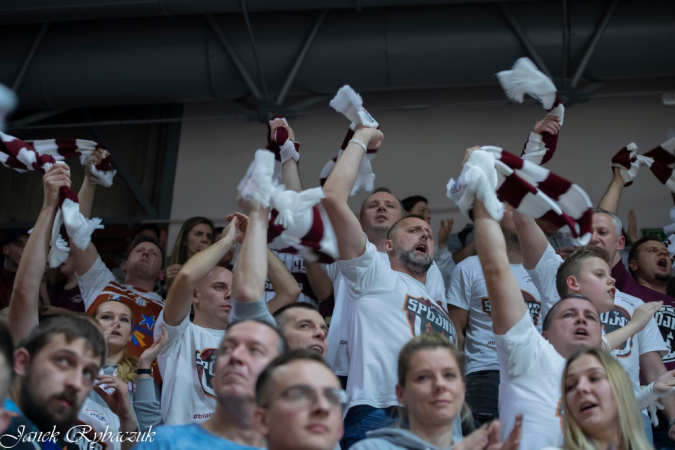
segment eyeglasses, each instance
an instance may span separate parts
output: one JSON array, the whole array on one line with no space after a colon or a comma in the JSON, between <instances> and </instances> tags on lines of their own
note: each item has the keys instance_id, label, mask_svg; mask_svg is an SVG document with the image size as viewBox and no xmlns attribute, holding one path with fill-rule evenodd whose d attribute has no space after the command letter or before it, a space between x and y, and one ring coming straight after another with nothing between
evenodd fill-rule
<instances>
[{"instance_id":1,"label":"eyeglasses","mask_svg":"<svg viewBox=\"0 0 675 450\"><path fill-rule=\"evenodd\" d=\"M278 400L282 400L288 405L295 408L308 408L317 404L319 397L318 390L322 392L323 396L326 400L332 409L336 409L345 410L348 401L348 397L344 389L327 387L318 389L310 385L294 385L287 388L277 397L271 400L262 407L267 408L273 403Z\"/></svg>"}]
</instances>

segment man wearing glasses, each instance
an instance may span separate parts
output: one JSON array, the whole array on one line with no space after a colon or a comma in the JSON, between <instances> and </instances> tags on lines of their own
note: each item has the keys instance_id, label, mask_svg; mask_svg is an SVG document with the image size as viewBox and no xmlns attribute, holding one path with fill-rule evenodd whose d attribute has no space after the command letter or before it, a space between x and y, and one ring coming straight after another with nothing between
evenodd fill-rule
<instances>
[{"instance_id":1,"label":"man wearing glasses","mask_svg":"<svg viewBox=\"0 0 675 450\"><path fill-rule=\"evenodd\" d=\"M295 350L280 356L270 363L260 375L256 385L256 401L258 406L254 415L255 428L266 438L268 450L331 450L335 448L343 433L342 414L347 402L347 395L341 388L339 380L317 352L309 350Z\"/></svg>"}]
</instances>

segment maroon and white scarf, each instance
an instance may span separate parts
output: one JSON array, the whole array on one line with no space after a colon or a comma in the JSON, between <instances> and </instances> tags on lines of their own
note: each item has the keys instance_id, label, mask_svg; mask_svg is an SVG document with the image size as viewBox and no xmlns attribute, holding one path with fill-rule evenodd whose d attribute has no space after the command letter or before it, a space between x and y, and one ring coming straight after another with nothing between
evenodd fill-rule
<instances>
[{"instance_id":1,"label":"maroon and white scarf","mask_svg":"<svg viewBox=\"0 0 675 450\"><path fill-rule=\"evenodd\" d=\"M0 163L6 167L13 169L21 173L33 171L46 172L55 164L67 165L63 162L66 158L78 156L82 165L87 165L91 154L98 148L105 149L103 145L92 141L73 139L59 139L39 140L26 142L0 132L2 144L0 148ZM79 211L79 203L77 195L72 189L64 187L60 191L60 203L52 230L50 242L49 263L51 267L56 267L67 259L69 250L67 243L59 234L60 227L63 223L74 245L83 250L87 249L94 229L103 228L100 218L86 219ZM110 154L106 152L104 159L96 166L90 165L94 182L110 187L115 173L110 164Z\"/></svg>"},{"instance_id":2,"label":"maroon and white scarf","mask_svg":"<svg viewBox=\"0 0 675 450\"><path fill-rule=\"evenodd\" d=\"M283 116L276 115L268 122L267 135L267 145L266 149L273 153L275 157L274 179L280 183L282 178L282 168L284 163L291 159L299 162L300 156L299 152L300 148L300 143L289 139L288 131L284 128L278 128L275 133L274 140L271 136L271 128L277 121L281 122L285 125L289 125Z\"/></svg>"},{"instance_id":3,"label":"maroon and white scarf","mask_svg":"<svg viewBox=\"0 0 675 450\"><path fill-rule=\"evenodd\" d=\"M379 128L379 124L368 112L363 106L363 101L359 94L354 91L350 86L344 85L337 93L330 103L331 107L344 115L352 122L341 147L336 157L328 161L321 171L320 176L320 184L323 186L334 167L338 159L342 154L352 138L357 125L362 125L366 127ZM371 162L377 153L377 149L368 149L366 153L366 157L362 158L358 170L355 182L350 194L353 195L360 190L373 191L375 176L373 172Z\"/></svg>"},{"instance_id":4,"label":"maroon and white scarf","mask_svg":"<svg viewBox=\"0 0 675 450\"><path fill-rule=\"evenodd\" d=\"M467 214L472 207L476 197L483 202L487 210L495 220L501 220L505 208L499 199L506 201L522 214L536 218L541 218L555 224L560 228L567 227L578 245L586 245L592 234L592 204L590 198L579 186L560 177L540 166L508 152L498 147L485 146L473 152L463 168L458 180L451 179L447 186L447 196L455 201L463 214Z\"/></svg>"},{"instance_id":5,"label":"maroon and white scarf","mask_svg":"<svg viewBox=\"0 0 675 450\"><path fill-rule=\"evenodd\" d=\"M533 62L528 58L519 58L511 70L499 72L497 76L508 98L515 102L522 103L526 94L531 96L538 100L549 113L549 115L561 118L559 124L562 126L564 117L564 107L554 84L551 79L537 69ZM544 164L551 159L557 147L558 136L545 132L541 135L531 133L523 148L522 158L540 165Z\"/></svg>"},{"instance_id":6,"label":"maroon and white scarf","mask_svg":"<svg viewBox=\"0 0 675 450\"><path fill-rule=\"evenodd\" d=\"M324 191L319 187L299 192L287 190L274 179L275 156L267 150L258 150L245 176L238 185L240 195L251 202L256 206L270 208L270 218L268 230L268 247L279 252L297 254L309 262L332 263L338 256L337 239L328 217L320 203Z\"/></svg>"},{"instance_id":7,"label":"maroon and white scarf","mask_svg":"<svg viewBox=\"0 0 675 450\"><path fill-rule=\"evenodd\" d=\"M611 167L616 167L620 168L620 173L625 186L630 186L633 182L641 166L647 166L656 178L672 192L675 192L675 174L672 168L668 166L675 164L675 136L642 155L637 154L638 147L633 143L629 144L623 148L612 158Z\"/></svg>"}]
</instances>

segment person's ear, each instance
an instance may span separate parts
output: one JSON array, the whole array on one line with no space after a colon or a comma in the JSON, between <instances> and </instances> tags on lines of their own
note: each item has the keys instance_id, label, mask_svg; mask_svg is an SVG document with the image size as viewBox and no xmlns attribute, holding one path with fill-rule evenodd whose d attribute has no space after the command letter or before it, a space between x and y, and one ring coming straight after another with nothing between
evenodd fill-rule
<instances>
[{"instance_id":1,"label":"person's ear","mask_svg":"<svg viewBox=\"0 0 675 450\"><path fill-rule=\"evenodd\" d=\"M625 236L621 235L620 234L618 241L617 251L618 250L623 250L625 247Z\"/></svg>"},{"instance_id":2,"label":"person's ear","mask_svg":"<svg viewBox=\"0 0 675 450\"><path fill-rule=\"evenodd\" d=\"M28 373L30 362L30 355L25 348L18 348L14 353L14 371L17 376L25 377Z\"/></svg>"},{"instance_id":3,"label":"person's ear","mask_svg":"<svg viewBox=\"0 0 675 450\"><path fill-rule=\"evenodd\" d=\"M393 241L389 239L387 239L384 244L384 247L386 252L393 251L394 249L393 245Z\"/></svg>"},{"instance_id":4,"label":"person's ear","mask_svg":"<svg viewBox=\"0 0 675 450\"><path fill-rule=\"evenodd\" d=\"M396 393L398 402L404 407L408 406L405 403L404 399L404 395L405 389L400 384L396 384Z\"/></svg>"},{"instance_id":5,"label":"person's ear","mask_svg":"<svg viewBox=\"0 0 675 450\"><path fill-rule=\"evenodd\" d=\"M127 264L125 260L124 263L123 261L120 267L120 270L124 273L126 273L126 266Z\"/></svg>"},{"instance_id":6,"label":"person's ear","mask_svg":"<svg viewBox=\"0 0 675 450\"><path fill-rule=\"evenodd\" d=\"M567 277L566 283L568 290L569 290L575 293L579 293L580 291L580 287L578 281L575 276L571 275Z\"/></svg>"},{"instance_id":7,"label":"person's ear","mask_svg":"<svg viewBox=\"0 0 675 450\"><path fill-rule=\"evenodd\" d=\"M192 293L192 298L193 304L197 305L200 301L197 288L196 290L195 288Z\"/></svg>"},{"instance_id":8,"label":"person's ear","mask_svg":"<svg viewBox=\"0 0 675 450\"><path fill-rule=\"evenodd\" d=\"M634 272L638 270L637 261L635 260L630 260L629 262L629 266L630 270Z\"/></svg>"},{"instance_id":9,"label":"person's ear","mask_svg":"<svg viewBox=\"0 0 675 450\"><path fill-rule=\"evenodd\" d=\"M160 281L164 281L166 278L166 272L163 268L158 275L157 280Z\"/></svg>"},{"instance_id":10,"label":"person's ear","mask_svg":"<svg viewBox=\"0 0 675 450\"><path fill-rule=\"evenodd\" d=\"M267 411L265 409L258 407L255 411L253 417L253 424L256 431L263 436L267 436L269 431L269 427L267 415Z\"/></svg>"}]
</instances>

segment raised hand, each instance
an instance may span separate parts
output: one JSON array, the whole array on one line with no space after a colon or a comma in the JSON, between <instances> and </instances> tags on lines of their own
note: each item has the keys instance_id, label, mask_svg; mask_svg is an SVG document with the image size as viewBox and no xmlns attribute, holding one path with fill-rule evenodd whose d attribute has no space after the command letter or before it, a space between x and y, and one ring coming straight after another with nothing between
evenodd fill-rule
<instances>
[{"instance_id":1,"label":"raised hand","mask_svg":"<svg viewBox=\"0 0 675 450\"><path fill-rule=\"evenodd\" d=\"M446 247L448 239L452 231L454 223L454 219L442 219L441 222L438 234L438 244L441 249Z\"/></svg>"},{"instance_id":2,"label":"raised hand","mask_svg":"<svg viewBox=\"0 0 675 450\"><path fill-rule=\"evenodd\" d=\"M240 244L242 244L246 234L249 219L247 215L237 212L227 216L226 218L230 223L225 231L231 227L233 227L232 229L236 231L236 241Z\"/></svg>"},{"instance_id":3,"label":"raised hand","mask_svg":"<svg viewBox=\"0 0 675 450\"><path fill-rule=\"evenodd\" d=\"M121 422L127 419L134 418L133 414L128 385L112 375L99 375L97 378L93 387L94 391L98 393L113 412L120 417Z\"/></svg>"},{"instance_id":4,"label":"raised hand","mask_svg":"<svg viewBox=\"0 0 675 450\"><path fill-rule=\"evenodd\" d=\"M560 118L552 115L548 115L541 120L535 123L533 132L540 135L546 132L552 135L558 135L560 128Z\"/></svg>"},{"instance_id":5,"label":"raised hand","mask_svg":"<svg viewBox=\"0 0 675 450\"><path fill-rule=\"evenodd\" d=\"M59 190L63 187L71 188L71 183L70 172L67 166L60 164L54 164L45 174L43 178L44 202L44 206L54 207L58 207L59 203Z\"/></svg>"},{"instance_id":6,"label":"raised hand","mask_svg":"<svg viewBox=\"0 0 675 450\"><path fill-rule=\"evenodd\" d=\"M142 353L139 359L139 369L149 369L152 365L153 362L165 346L168 341L168 332L166 328L167 327L163 327L159 338L154 341L153 344Z\"/></svg>"},{"instance_id":7,"label":"raised hand","mask_svg":"<svg viewBox=\"0 0 675 450\"><path fill-rule=\"evenodd\" d=\"M288 137L291 141L295 142L295 135L293 130L290 126L286 125L282 119L275 119L270 125L270 139L276 143L275 136L276 131L280 128L285 128L288 133Z\"/></svg>"},{"instance_id":8,"label":"raised hand","mask_svg":"<svg viewBox=\"0 0 675 450\"><path fill-rule=\"evenodd\" d=\"M658 312L663 303L662 301L654 301L645 303L634 310L633 316L631 318L630 322L635 324L638 332L644 329L645 327L654 316L656 312Z\"/></svg>"},{"instance_id":9,"label":"raised hand","mask_svg":"<svg viewBox=\"0 0 675 450\"><path fill-rule=\"evenodd\" d=\"M354 135L354 139L358 140L362 142L366 145L368 149L377 149L381 144L384 138L384 134L379 130L375 128L370 128L359 125L356 129Z\"/></svg>"}]
</instances>

